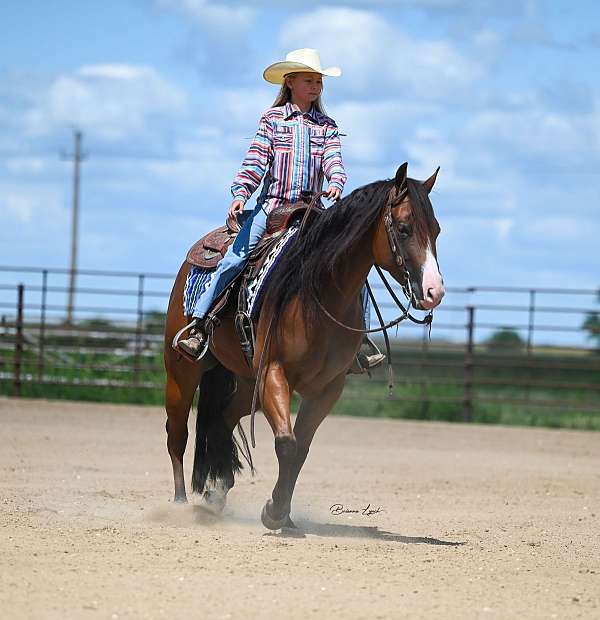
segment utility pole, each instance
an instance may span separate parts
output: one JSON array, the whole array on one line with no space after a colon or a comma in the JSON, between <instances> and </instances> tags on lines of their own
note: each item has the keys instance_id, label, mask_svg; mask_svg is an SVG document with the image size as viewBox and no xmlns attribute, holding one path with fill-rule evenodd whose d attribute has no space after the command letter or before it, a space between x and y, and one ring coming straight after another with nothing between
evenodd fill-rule
<instances>
[{"instance_id":1,"label":"utility pole","mask_svg":"<svg viewBox=\"0 0 600 620\"><path fill-rule=\"evenodd\" d=\"M73 160L74 164L72 210L71 243L69 281L67 311L66 324L71 325L73 321L73 312L76 280L77 260L77 252L79 213L80 173L80 164L85 158L81 151L81 146L82 132L77 129L74 133L74 151L72 155L64 155L63 159Z\"/></svg>"}]
</instances>

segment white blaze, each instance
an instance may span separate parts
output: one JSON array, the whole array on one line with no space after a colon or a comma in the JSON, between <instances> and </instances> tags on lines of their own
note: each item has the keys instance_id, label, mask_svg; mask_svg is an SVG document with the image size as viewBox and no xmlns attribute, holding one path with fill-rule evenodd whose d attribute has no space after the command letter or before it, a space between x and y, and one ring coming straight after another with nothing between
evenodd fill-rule
<instances>
[{"instance_id":1,"label":"white blaze","mask_svg":"<svg viewBox=\"0 0 600 620\"><path fill-rule=\"evenodd\" d=\"M443 282L438 266L437 262L432 252L430 243L428 242L425 261L422 267L422 285L424 301L428 302L430 301L437 305L441 300L445 293ZM430 296L428 294L429 290Z\"/></svg>"}]
</instances>

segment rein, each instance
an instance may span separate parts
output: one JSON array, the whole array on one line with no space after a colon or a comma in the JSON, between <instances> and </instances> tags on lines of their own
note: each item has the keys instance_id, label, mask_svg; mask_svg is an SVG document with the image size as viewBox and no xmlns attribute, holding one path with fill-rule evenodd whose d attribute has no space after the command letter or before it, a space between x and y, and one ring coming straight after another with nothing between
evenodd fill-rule
<instances>
[{"instance_id":1,"label":"rein","mask_svg":"<svg viewBox=\"0 0 600 620\"><path fill-rule=\"evenodd\" d=\"M429 326L429 334L431 334L431 325L434 317L432 309L423 319L419 319L410 313L413 296L409 272L406 266L406 261L401 251L402 246L393 223L391 202L389 198L385 207L384 222L389 246L397 266L404 270L405 276L405 283L401 285L408 302L406 308L393 290L379 266L375 264L375 269L393 300L401 311L400 316L385 324L381 312L368 281L365 282L368 294L377 315L380 324L380 328L366 329L359 329L345 324L334 317L322 304L318 298L314 296L315 301L325 316L338 326L353 333L367 334L383 332L385 341L388 364L388 389L391 397L393 386L393 370L391 362L391 349L387 330L407 319L416 324ZM261 353L253 395L251 410L251 445L255 449L255 414L257 406L259 387L263 375L265 360L265 351L270 344L273 317L271 317ZM301 221L297 237L300 238L310 216L319 200L326 192L321 191L314 194L311 199ZM396 201L401 202L407 195L409 189L404 189Z\"/></svg>"},{"instance_id":2,"label":"rein","mask_svg":"<svg viewBox=\"0 0 600 620\"><path fill-rule=\"evenodd\" d=\"M401 285L408 302L406 308L402 303L393 290L380 267L375 264L375 269L393 300L401 311L401 315L389 322L384 324L383 317L367 279L365 283L369 297L373 305L380 324L380 328L366 329L359 329L345 324L334 317L322 304L318 298L314 296L315 301L323 313L336 325L350 332L365 334L383 332L386 349L388 372L388 389L391 397L393 389L393 372L391 350L387 329L396 326L407 319L416 324L429 326L429 338L431 334L431 327L433 319L433 309L423 319L419 319L410 313L413 295L409 271L406 266L406 261L401 252L402 245L393 223L391 200L388 199L383 220L388 240L389 246L397 266L405 271L405 283ZM400 195L396 202L400 203L407 195L409 189L405 189Z\"/></svg>"},{"instance_id":3,"label":"rein","mask_svg":"<svg viewBox=\"0 0 600 620\"><path fill-rule=\"evenodd\" d=\"M362 329L354 328L341 322L331 315L315 295L315 301L326 316L337 325L351 332L366 334L383 332L407 319L416 324L431 326L433 318L433 311L429 312L423 319L419 319L410 313L413 296L409 272L407 268L405 259L401 252L401 243L397 236L397 232L393 224L393 218L391 208L391 200L388 199L383 220L387 235L389 246L397 266L404 270L405 282L402 286L403 291L408 301L406 308L394 292L380 267L375 264L375 269L393 300L401 311L401 315L388 323L384 324L377 304L367 281L366 283L370 296L380 322L380 327L372 329ZM396 200L399 204L406 196L409 190L405 189Z\"/></svg>"},{"instance_id":4,"label":"rein","mask_svg":"<svg viewBox=\"0 0 600 620\"><path fill-rule=\"evenodd\" d=\"M433 311L429 312L423 319L419 319L410 313L413 295L410 279L410 274L406 266L406 262L401 252L401 242L398 238L396 229L394 228L391 207L391 200L388 199L385 207L384 222L391 252L397 265L405 271L405 282L402 286L403 291L408 300L408 305L405 307L396 295L379 266L375 265L378 274L392 298L401 311L401 315L385 325L380 317L380 327L372 329L357 329L342 323L327 311L315 295L315 301L326 316L336 324L351 332L365 334L382 332L397 325L404 320L408 319L415 324L427 325L431 326L433 318ZM326 192L321 191L313 195L301 222L298 234L299 238L314 207L318 201ZM404 189L395 202L400 203L407 195L409 189ZM370 291L371 300L379 318L380 314L378 306ZM371 290L367 281L367 290Z\"/></svg>"}]
</instances>

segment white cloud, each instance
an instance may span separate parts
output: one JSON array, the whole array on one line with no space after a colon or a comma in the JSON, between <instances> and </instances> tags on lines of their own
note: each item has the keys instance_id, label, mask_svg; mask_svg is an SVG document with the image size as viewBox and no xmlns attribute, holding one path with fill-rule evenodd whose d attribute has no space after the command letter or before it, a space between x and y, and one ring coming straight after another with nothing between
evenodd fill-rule
<instances>
[{"instance_id":1,"label":"white cloud","mask_svg":"<svg viewBox=\"0 0 600 620\"><path fill-rule=\"evenodd\" d=\"M347 91L362 92L368 99L374 90L380 92L393 88L395 94L417 95L424 99L439 99L449 95L478 78L483 72L479 63L464 56L446 40L424 40L415 38L400 30L374 12L349 8L320 8L313 11L292 17L283 26L280 37L280 44L286 49L312 46L320 49L322 62L326 66L338 64L342 66L343 74L334 88Z\"/></svg>"},{"instance_id":2,"label":"white cloud","mask_svg":"<svg viewBox=\"0 0 600 620\"><path fill-rule=\"evenodd\" d=\"M514 226L514 220L511 218L496 218L492 221L495 227L499 238L505 241L509 236Z\"/></svg>"},{"instance_id":3,"label":"white cloud","mask_svg":"<svg viewBox=\"0 0 600 620\"><path fill-rule=\"evenodd\" d=\"M32 137L48 135L59 129L76 126L86 130L92 130L94 134L108 140L118 140L147 128L153 116L157 114L175 115L184 111L187 106L187 98L184 92L164 79L151 67L122 64L85 66L75 73L59 76L40 94L36 103L25 115L26 132Z\"/></svg>"},{"instance_id":4,"label":"white cloud","mask_svg":"<svg viewBox=\"0 0 600 620\"><path fill-rule=\"evenodd\" d=\"M15 218L15 219L21 223L27 224L31 222L34 210L34 206L30 199L23 196L17 195L15 196L8 196L5 198L7 211L9 215L12 214Z\"/></svg>"},{"instance_id":5,"label":"white cloud","mask_svg":"<svg viewBox=\"0 0 600 620\"><path fill-rule=\"evenodd\" d=\"M555 83L551 83L538 90L524 89L509 91L474 108L464 124L460 138L470 145L470 149L479 148L501 157L509 154L511 158L528 159L540 168L553 161L562 167L573 167L591 163L596 159L600 143L600 97L589 91L582 82L571 84L560 80Z\"/></svg>"},{"instance_id":6,"label":"white cloud","mask_svg":"<svg viewBox=\"0 0 600 620\"><path fill-rule=\"evenodd\" d=\"M525 228L531 237L540 240L552 240L561 244L568 241L575 243L581 242L586 235L589 235L591 222L573 215L554 215L544 217L525 223Z\"/></svg>"},{"instance_id":7,"label":"white cloud","mask_svg":"<svg viewBox=\"0 0 600 620\"><path fill-rule=\"evenodd\" d=\"M15 175L36 175L46 171L51 167L46 159L36 156L19 156L6 159L5 166L8 173Z\"/></svg>"},{"instance_id":8,"label":"white cloud","mask_svg":"<svg viewBox=\"0 0 600 620\"><path fill-rule=\"evenodd\" d=\"M151 67L123 64L100 64L96 65L83 65L76 73L85 78L101 78L119 80L124 80L155 79L156 75L155 71Z\"/></svg>"},{"instance_id":9,"label":"white cloud","mask_svg":"<svg viewBox=\"0 0 600 620\"><path fill-rule=\"evenodd\" d=\"M275 91L267 86L242 89L219 89L215 94L215 98L219 104L215 114L222 114L228 127L233 123L239 127L257 126L259 118L263 111L271 105L275 98Z\"/></svg>"},{"instance_id":10,"label":"white cloud","mask_svg":"<svg viewBox=\"0 0 600 620\"><path fill-rule=\"evenodd\" d=\"M464 130L467 137L479 140L491 140L511 145L520 152L546 156L557 156L561 153L568 152L576 153L594 148L594 135L590 131L591 118L587 115L573 116L550 111L537 102L510 110L491 109L478 112L467 123Z\"/></svg>"},{"instance_id":11,"label":"white cloud","mask_svg":"<svg viewBox=\"0 0 600 620\"><path fill-rule=\"evenodd\" d=\"M482 197L497 188L493 185L499 181L487 178L476 177L473 173L464 172L469 169L465 164L465 154L459 143L453 143L451 137L430 126L419 125L412 136L407 137L401 144L408 156L410 176L414 178L427 179L440 165L440 171L435 191L443 187L443 191L456 197L462 194L469 194ZM498 184L497 190L502 190L502 185Z\"/></svg>"},{"instance_id":12,"label":"white cloud","mask_svg":"<svg viewBox=\"0 0 600 620\"><path fill-rule=\"evenodd\" d=\"M213 2L209 0L155 0L155 4L158 8L174 10L190 18L198 25L206 30L220 30L227 33L228 37L248 31L252 28L257 13L256 9L245 4L234 4L226 2Z\"/></svg>"},{"instance_id":13,"label":"white cloud","mask_svg":"<svg viewBox=\"0 0 600 620\"><path fill-rule=\"evenodd\" d=\"M68 210L64 203L64 192L54 183L38 183L34 185L12 181L0 181L0 211L3 217L3 225L0 229L3 234L0 243L15 243L15 233L10 234L11 226L15 225L19 227L19 232L16 238L25 235L25 230L29 231L27 235L40 235L40 241L45 235L52 234L67 222Z\"/></svg>"},{"instance_id":14,"label":"white cloud","mask_svg":"<svg viewBox=\"0 0 600 620\"><path fill-rule=\"evenodd\" d=\"M348 99L332 107L333 114L342 134L346 134L342 138L344 157L362 165L387 161L390 156L397 159L401 157L402 142L400 136L405 132L413 132L412 127L422 115L435 114L438 110L437 106L430 104L420 105L402 100L389 100L357 101Z\"/></svg>"}]
</instances>

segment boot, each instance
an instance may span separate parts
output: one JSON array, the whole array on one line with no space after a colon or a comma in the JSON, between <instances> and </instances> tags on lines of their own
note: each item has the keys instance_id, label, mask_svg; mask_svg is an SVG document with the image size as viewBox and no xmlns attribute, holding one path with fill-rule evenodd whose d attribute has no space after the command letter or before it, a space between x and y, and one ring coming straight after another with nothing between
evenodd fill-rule
<instances>
[{"instance_id":1,"label":"boot","mask_svg":"<svg viewBox=\"0 0 600 620\"><path fill-rule=\"evenodd\" d=\"M363 352L358 352L357 359L360 366L368 371L375 368L379 366L383 363L387 356L379 352L374 354L368 355Z\"/></svg>"},{"instance_id":2,"label":"boot","mask_svg":"<svg viewBox=\"0 0 600 620\"><path fill-rule=\"evenodd\" d=\"M204 320L194 319L195 323L193 327L190 330L188 338L180 340L178 343L178 347L180 348L193 358L199 359L199 358L204 350L206 345L207 336L204 330Z\"/></svg>"},{"instance_id":3,"label":"boot","mask_svg":"<svg viewBox=\"0 0 600 620\"><path fill-rule=\"evenodd\" d=\"M353 363L348 372L350 374L359 374L370 373L371 370L381 365L386 357L369 337L366 335L362 343L367 345L371 352L371 354L361 351L359 351Z\"/></svg>"},{"instance_id":4,"label":"boot","mask_svg":"<svg viewBox=\"0 0 600 620\"><path fill-rule=\"evenodd\" d=\"M367 354L360 351L358 355L360 365L370 370L379 366L383 363L386 357L368 335L365 335L363 342L365 344L370 348L372 354Z\"/></svg>"}]
</instances>

